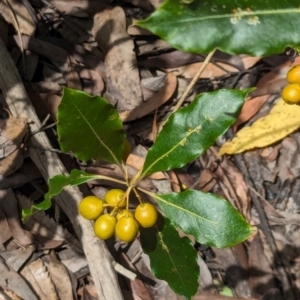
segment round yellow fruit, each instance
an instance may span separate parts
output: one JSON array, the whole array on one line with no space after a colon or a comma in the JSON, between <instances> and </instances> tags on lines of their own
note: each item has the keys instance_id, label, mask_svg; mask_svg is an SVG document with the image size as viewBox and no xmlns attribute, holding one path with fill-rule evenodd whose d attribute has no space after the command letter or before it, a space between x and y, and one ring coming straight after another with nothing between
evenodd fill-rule
<instances>
[{"instance_id":1,"label":"round yellow fruit","mask_svg":"<svg viewBox=\"0 0 300 300\"><path fill-rule=\"evenodd\" d=\"M296 83L300 84L300 65L298 65L294 67L288 71L287 76L287 78L286 76L288 82L291 83Z\"/></svg>"},{"instance_id":2,"label":"round yellow fruit","mask_svg":"<svg viewBox=\"0 0 300 300\"><path fill-rule=\"evenodd\" d=\"M120 240L128 243L134 240L138 233L138 227L139 227L137 222L134 218L125 216L120 219L117 222L115 230L115 234Z\"/></svg>"},{"instance_id":3,"label":"round yellow fruit","mask_svg":"<svg viewBox=\"0 0 300 300\"><path fill-rule=\"evenodd\" d=\"M104 214L97 219L94 224L94 232L97 237L103 240L105 240L113 236L115 232L115 228L116 224L117 221L115 217L108 214Z\"/></svg>"},{"instance_id":4,"label":"round yellow fruit","mask_svg":"<svg viewBox=\"0 0 300 300\"><path fill-rule=\"evenodd\" d=\"M104 202L103 200L95 196L86 196L80 203L78 209L80 215L86 219L90 220L94 220L98 218L103 212L104 208L103 206Z\"/></svg>"},{"instance_id":5,"label":"round yellow fruit","mask_svg":"<svg viewBox=\"0 0 300 300\"><path fill-rule=\"evenodd\" d=\"M296 83L293 83L288 85L283 89L282 94L282 98L285 102L293 104L299 103L300 101L300 84Z\"/></svg>"},{"instance_id":6,"label":"round yellow fruit","mask_svg":"<svg viewBox=\"0 0 300 300\"><path fill-rule=\"evenodd\" d=\"M124 191L120 189L110 189L106 194L104 198L105 202L107 202L108 205L112 207L117 207L121 208L126 206L126 200L124 196Z\"/></svg>"},{"instance_id":7,"label":"round yellow fruit","mask_svg":"<svg viewBox=\"0 0 300 300\"><path fill-rule=\"evenodd\" d=\"M142 203L137 206L135 212L135 218L138 222L141 227L146 228L152 227L156 223L158 216L156 208L151 204L149 203Z\"/></svg>"}]
</instances>

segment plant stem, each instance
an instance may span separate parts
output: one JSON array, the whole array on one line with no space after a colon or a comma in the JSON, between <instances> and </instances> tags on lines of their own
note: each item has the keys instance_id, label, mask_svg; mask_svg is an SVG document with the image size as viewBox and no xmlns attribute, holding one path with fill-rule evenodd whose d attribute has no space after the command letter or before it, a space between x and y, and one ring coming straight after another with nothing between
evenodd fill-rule
<instances>
[{"instance_id":1,"label":"plant stem","mask_svg":"<svg viewBox=\"0 0 300 300\"><path fill-rule=\"evenodd\" d=\"M185 100L191 90L195 84L206 67L210 61L216 50L217 49L214 49L208 54L199 70L198 71L181 97L176 105L173 110L173 113L175 113L181 106Z\"/></svg>"},{"instance_id":2,"label":"plant stem","mask_svg":"<svg viewBox=\"0 0 300 300\"><path fill-rule=\"evenodd\" d=\"M96 179L105 180L118 183L123 185L127 185L127 182L122 180L116 179L112 177L108 176L100 175L90 174L96 177L94 178Z\"/></svg>"}]
</instances>

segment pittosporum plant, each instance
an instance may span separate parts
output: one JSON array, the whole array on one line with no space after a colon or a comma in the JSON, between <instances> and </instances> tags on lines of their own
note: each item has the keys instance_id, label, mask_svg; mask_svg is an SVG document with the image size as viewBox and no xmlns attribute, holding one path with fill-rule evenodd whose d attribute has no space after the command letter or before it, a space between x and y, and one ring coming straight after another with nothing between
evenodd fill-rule
<instances>
[{"instance_id":1,"label":"pittosporum plant","mask_svg":"<svg viewBox=\"0 0 300 300\"><path fill-rule=\"evenodd\" d=\"M152 271L156 277L167 281L172 289L177 293L190 299L197 291L200 272L197 262L197 254L189 238L179 236L178 228L187 235L192 235L199 243L216 247L229 247L245 241L253 232L252 228L238 211L226 200L217 195L190 189L177 193L157 194L142 188L139 184L144 178L154 173L183 167L204 153L235 121L247 95L251 90L224 89L198 95L188 106L180 109L169 116L154 143L149 149L143 166L133 178L129 178L126 165L126 159L130 148L123 129L123 125L115 108L101 97L92 97L80 91L65 88L61 103L58 109L58 123L57 128L61 149L65 152L72 151L75 157L81 160L100 159L116 165L122 170L124 180L72 170L70 176L60 175L50 178L48 191L43 202L32 206L31 210L24 211L24 217L29 216L33 210L45 210L51 206L51 199L67 185L76 186L98 178L124 185L124 190L113 189L102 199L92 196L85 197L79 207L79 211L83 217L94 220L94 229L97 236L103 239L111 237L115 234L121 241L130 242L138 236L144 251L150 258ZM212 53L218 48L230 54L247 54L259 56L282 52L286 46L297 47L300 43L300 33L299 3L295 0L277 2L240 0L238 6L236 1L168 0L146 20L137 22L138 25L151 31L167 41L176 48L195 53ZM134 210L128 210L132 195L136 196L140 203ZM147 197L151 197L157 206L147 203Z\"/></svg>"}]
</instances>

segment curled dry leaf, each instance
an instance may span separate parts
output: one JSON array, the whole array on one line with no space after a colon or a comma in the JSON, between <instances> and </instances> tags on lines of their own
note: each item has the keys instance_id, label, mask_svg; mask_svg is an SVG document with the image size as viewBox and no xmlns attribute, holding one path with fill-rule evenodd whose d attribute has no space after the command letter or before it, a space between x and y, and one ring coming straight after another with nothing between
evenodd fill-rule
<instances>
[{"instance_id":1,"label":"curled dry leaf","mask_svg":"<svg viewBox=\"0 0 300 300\"><path fill-rule=\"evenodd\" d=\"M126 30L126 19L125 14L121 7L114 7L114 8L101 11L94 16L94 24L91 30L100 48L103 52L105 56L105 63L108 91L120 101L118 106L124 109L133 109L142 103L142 91L140 83L139 70L138 71L136 56L134 50L134 44Z\"/></svg>"},{"instance_id":2,"label":"curled dry leaf","mask_svg":"<svg viewBox=\"0 0 300 300\"><path fill-rule=\"evenodd\" d=\"M25 138L28 133L28 120L24 118L20 118L9 116L9 118L4 119L0 119L0 126L1 130L0 137L0 175L5 177L11 174L16 170L22 166L23 160L23 153Z\"/></svg>"},{"instance_id":3,"label":"curled dry leaf","mask_svg":"<svg viewBox=\"0 0 300 300\"><path fill-rule=\"evenodd\" d=\"M239 131L232 141L227 142L219 149L219 155L241 153L241 152L255 148L260 148L268 146L282 139L299 128L300 126L300 106L287 104L280 98L268 115L258 120L250 126L246 127Z\"/></svg>"},{"instance_id":4,"label":"curled dry leaf","mask_svg":"<svg viewBox=\"0 0 300 300\"><path fill-rule=\"evenodd\" d=\"M4 190L0 190L0 208L3 212L7 220L7 222L13 236L18 242L19 243L24 246L29 245L33 243L33 238L31 234L27 231L23 229L20 223L19 211L17 205L17 201L14 193L12 189L8 189Z\"/></svg>"},{"instance_id":5,"label":"curled dry leaf","mask_svg":"<svg viewBox=\"0 0 300 300\"><path fill-rule=\"evenodd\" d=\"M14 0L10 0L9 2L4 0L0 0L0 14L6 21L8 23L12 24L15 28L16 31L20 30L20 32L29 36L32 36L34 33L36 28L35 24L30 15L27 9L22 3L22 1ZM17 19L18 25L19 26L17 26L15 18Z\"/></svg>"},{"instance_id":6,"label":"curled dry leaf","mask_svg":"<svg viewBox=\"0 0 300 300\"><path fill-rule=\"evenodd\" d=\"M56 292L55 287L44 264L42 260L38 258L38 259L32 262L24 267L21 272L21 275L29 282L31 286L39 297L40 300L57 300L59 299Z\"/></svg>"},{"instance_id":7,"label":"curled dry leaf","mask_svg":"<svg viewBox=\"0 0 300 300\"><path fill-rule=\"evenodd\" d=\"M126 122L127 121L131 121L142 117L152 112L170 99L174 93L176 89L177 85L177 78L175 74L173 73L168 73L164 87L156 94L152 97L147 100L147 101L134 109L130 111L127 111L120 113L120 118L121 116L122 121Z\"/></svg>"}]
</instances>

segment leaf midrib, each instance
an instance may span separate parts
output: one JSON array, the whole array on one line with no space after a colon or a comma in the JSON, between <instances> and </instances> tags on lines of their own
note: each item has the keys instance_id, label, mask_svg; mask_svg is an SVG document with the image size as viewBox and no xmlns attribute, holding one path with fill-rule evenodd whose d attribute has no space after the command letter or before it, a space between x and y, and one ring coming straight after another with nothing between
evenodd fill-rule
<instances>
[{"instance_id":1,"label":"leaf midrib","mask_svg":"<svg viewBox=\"0 0 300 300\"><path fill-rule=\"evenodd\" d=\"M196 131L201 129L202 125L209 119L205 119L203 122L196 127L190 132L183 137L185 138L183 138L168 151L161 156L150 165L146 170L142 172L141 177L141 178L145 176L151 168L161 160L167 156L175 150L178 146L182 146L182 143L183 141L188 139L188 137Z\"/></svg>"},{"instance_id":2,"label":"leaf midrib","mask_svg":"<svg viewBox=\"0 0 300 300\"><path fill-rule=\"evenodd\" d=\"M201 17L197 17L186 19L176 19L176 21L164 21L163 24L176 24L181 23L194 22L208 20L227 18L233 18L238 16L241 17L253 16L262 15L286 14L289 13L300 14L300 9L296 8L292 9L287 9L275 10L255 11L252 12L242 11L236 14L230 13L232 14L217 15ZM144 22L147 23L147 21ZM142 21L141 24L143 23Z\"/></svg>"},{"instance_id":3,"label":"leaf midrib","mask_svg":"<svg viewBox=\"0 0 300 300\"><path fill-rule=\"evenodd\" d=\"M170 253L169 247L164 242L162 233L158 231L158 234L161 245L162 243L168 250L169 251L164 250L163 246L162 249L162 250L168 253L166 254L168 255L170 260L172 264L175 269L178 276L179 277L182 284L182 287L183 285L185 290L186 290L185 286L184 281L181 276L179 271L178 270L176 265Z\"/></svg>"},{"instance_id":4,"label":"leaf midrib","mask_svg":"<svg viewBox=\"0 0 300 300\"><path fill-rule=\"evenodd\" d=\"M97 133L93 128L86 118L85 117L81 112L80 110L74 101L73 100L73 104L75 108L76 108L78 112L85 121L86 123L94 134L97 139L100 143L109 153L117 165L121 164L114 154L110 149L101 139L97 134Z\"/></svg>"},{"instance_id":5,"label":"leaf midrib","mask_svg":"<svg viewBox=\"0 0 300 300\"><path fill-rule=\"evenodd\" d=\"M198 215L189 210L183 208L183 207L175 205L175 204L169 202L164 199L159 197L157 194L153 194L153 197L159 201L160 201L166 204L176 208L177 209L182 211L193 216L194 217L201 219L205 222L212 223L210 224L218 225L218 223L205 218Z\"/></svg>"}]
</instances>

